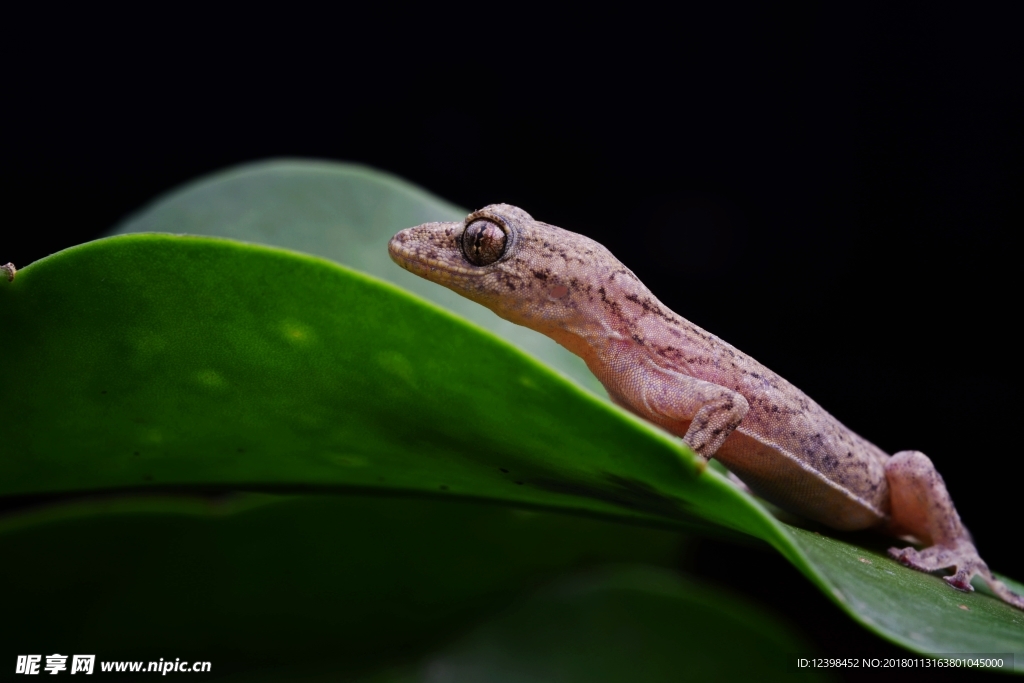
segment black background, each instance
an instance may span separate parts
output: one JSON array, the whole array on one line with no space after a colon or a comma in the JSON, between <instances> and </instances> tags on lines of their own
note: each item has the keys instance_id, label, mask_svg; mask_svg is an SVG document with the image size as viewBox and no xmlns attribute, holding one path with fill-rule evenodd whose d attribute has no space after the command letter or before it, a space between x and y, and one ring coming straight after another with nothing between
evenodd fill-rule
<instances>
[{"instance_id":1,"label":"black background","mask_svg":"<svg viewBox=\"0 0 1024 683\"><path fill-rule=\"evenodd\" d=\"M610 248L672 309L741 348L794 382L850 426L888 450L921 449L935 461L989 565L1021 579L1024 567L1011 544L1020 540L1022 460L1018 443L1018 249L1013 240L1024 219L1018 173L1022 160L1019 39L1012 16L973 7L950 10L926 4L867 9L783 4L657 14L641 8L570 15L520 13L510 6L492 14L415 15L393 8L238 16L186 15L154 6L152 14L11 16L5 29L0 257L21 267L59 249L96 237L157 194L193 177L239 162L283 155L358 161L395 173L459 205L474 209L491 202L515 203L542 220L592 236ZM772 601L833 654L863 654L861 634L784 563L766 555L711 543L694 561L698 571Z\"/></svg>"}]
</instances>

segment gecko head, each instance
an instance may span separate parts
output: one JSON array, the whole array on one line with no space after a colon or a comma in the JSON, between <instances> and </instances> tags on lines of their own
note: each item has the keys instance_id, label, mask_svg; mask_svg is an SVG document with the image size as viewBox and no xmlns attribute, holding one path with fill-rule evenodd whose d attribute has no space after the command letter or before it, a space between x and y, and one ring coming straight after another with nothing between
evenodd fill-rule
<instances>
[{"instance_id":1,"label":"gecko head","mask_svg":"<svg viewBox=\"0 0 1024 683\"><path fill-rule=\"evenodd\" d=\"M529 214L515 206L497 203L471 213L461 222L428 223L401 231L388 244L390 257L404 269L448 288L489 308L503 318L538 329L551 323L561 324L571 317L575 298L589 282L602 263L617 262L605 248L587 237L534 220Z\"/></svg>"},{"instance_id":2,"label":"gecko head","mask_svg":"<svg viewBox=\"0 0 1024 683\"><path fill-rule=\"evenodd\" d=\"M499 204L489 206L469 214L462 222L433 222L402 230L390 240L388 247L390 257L403 268L415 274L449 288L466 297L494 309L497 301L516 291L516 278L509 275L516 270L515 257L524 232L534 220L526 212L514 206Z\"/></svg>"}]
</instances>

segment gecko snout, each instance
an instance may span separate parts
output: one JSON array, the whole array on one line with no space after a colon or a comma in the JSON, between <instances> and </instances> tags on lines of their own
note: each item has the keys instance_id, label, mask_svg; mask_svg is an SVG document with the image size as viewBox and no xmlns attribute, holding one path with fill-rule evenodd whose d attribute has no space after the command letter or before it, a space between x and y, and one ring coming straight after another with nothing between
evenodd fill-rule
<instances>
[{"instance_id":1,"label":"gecko snout","mask_svg":"<svg viewBox=\"0 0 1024 683\"><path fill-rule=\"evenodd\" d=\"M420 271L465 272L476 270L466 262L461 243L463 228L462 223L449 223L433 222L405 229L394 235L388 243L388 250L390 258L403 268L420 274ZM486 251L486 243L482 248Z\"/></svg>"}]
</instances>

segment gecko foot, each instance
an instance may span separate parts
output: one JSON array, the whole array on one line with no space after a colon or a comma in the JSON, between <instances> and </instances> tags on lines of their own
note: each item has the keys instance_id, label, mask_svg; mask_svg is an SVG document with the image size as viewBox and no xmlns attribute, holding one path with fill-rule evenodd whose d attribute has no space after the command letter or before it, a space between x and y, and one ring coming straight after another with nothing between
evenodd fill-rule
<instances>
[{"instance_id":1,"label":"gecko foot","mask_svg":"<svg viewBox=\"0 0 1024 683\"><path fill-rule=\"evenodd\" d=\"M913 548L889 548L888 553L892 558L909 567L924 572L932 572L949 568L953 569L954 573L942 578L953 588L966 592L974 591L970 578L978 574L999 598L1016 607L1024 610L1024 598L1010 590L1004 583L995 578L970 541L960 540L954 547L935 545L919 551Z\"/></svg>"}]
</instances>

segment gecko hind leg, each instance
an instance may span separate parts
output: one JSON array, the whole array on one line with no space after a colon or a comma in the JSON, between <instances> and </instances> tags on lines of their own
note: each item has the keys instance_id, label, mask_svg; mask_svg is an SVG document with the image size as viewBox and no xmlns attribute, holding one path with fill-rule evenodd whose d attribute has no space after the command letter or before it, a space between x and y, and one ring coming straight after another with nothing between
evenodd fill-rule
<instances>
[{"instance_id":1,"label":"gecko hind leg","mask_svg":"<svg viewBox=\"0 0 1024 683\"><path fill-rule=\"evenodd\" d=\"M953 573L942 578L954 588L964 591L972 591L971 578L979 574L999 599L1024 610L1024 598L1010 590L1004 583L995 578L978 553L969 533L962 523L941 476L927 456L917 451L904 451L894 455L886 465L892 512L892 530L899 533L910 533L929 545L921 551L911 548L889 548L889 555L906 566L925 572L953 569Z\"/></svg>"}]
</instances>

